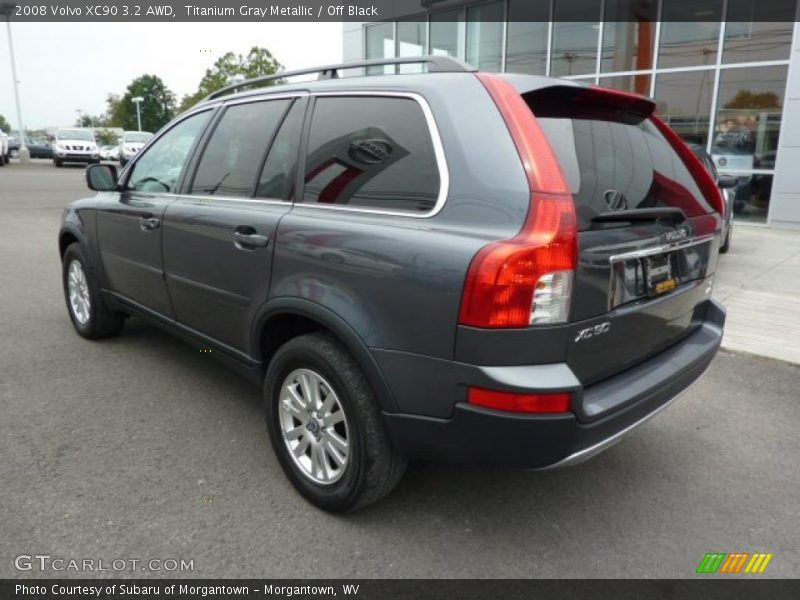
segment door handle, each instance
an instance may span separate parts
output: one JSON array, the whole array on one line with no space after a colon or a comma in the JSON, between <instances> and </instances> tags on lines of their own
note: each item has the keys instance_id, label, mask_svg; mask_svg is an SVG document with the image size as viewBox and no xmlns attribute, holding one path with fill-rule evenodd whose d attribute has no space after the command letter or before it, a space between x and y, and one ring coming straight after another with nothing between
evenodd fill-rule
<instances>
[{"instance_id":1,"label":"door handle","mask_svg":"<svg viewBox=\"0 0 800 600\"><path fill-rule=\"evenodd\" d=\"M234 244L238 249L247 250L257 247L266 247L269 243L269 237L267 236L255 233L243 233L239 231L235 231L233 236L234 238Z\"/></svg>"},{"instance_id":2,"label":"door handle","mask_svg":"<svg viewBox=\"0 0 800 600\"><path fill-rule=\"evenodd\" d=\"M142 216L139 221L140 227L143 231L151 231L157 229L160 225L160 219L155 217L147 216Z\"/></svg>"}]
</instances>

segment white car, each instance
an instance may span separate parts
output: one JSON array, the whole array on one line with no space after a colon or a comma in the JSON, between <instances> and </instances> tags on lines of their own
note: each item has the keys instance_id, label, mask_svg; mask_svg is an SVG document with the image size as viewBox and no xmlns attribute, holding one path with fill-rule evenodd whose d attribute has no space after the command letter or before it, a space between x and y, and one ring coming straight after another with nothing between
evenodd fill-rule
<instances>
[{"instance_id":1,"label":"white car","mask_svg":"<svg viewBox=\"0 0 800 600\"><path fill-rule=\"evenodd\" d=\"M1 131L0 132L0 166L3 166L10 163L10 159L9 138L7 134Z\"/></svg>"},{"instance_id":2,"label":"white car","mask_svg":"<svg viewBox=\"0 0 800 600\"><path fill-rule=\"evenodd\" d=\"M110 161L115 161L119 159L119 146L104 146L100 148L100 156L101 160Z\"/></svg>"},{"instance_id":3,"label":"white car","mask_svg":"<svg viewBox=\"0 0 800 600\"><path fill-rule=\"evenodd\" d=\"M88 129L72 128L58 129L53 146L53 161L56 167L61 167L66 162L75 162L91 164L96 164L100 162L99 150L93 132Z\"/></svg>"},{"instance_id":4,"label":"white car","mask_svg":"<svg viewBox=\"0 0 800 600\"><path fill-rule=\"evenodd\" d=\"M121 166L125 166L146 143L153 137L153 133L138 131L125 131L122 137L119 146L119 159Z\"/></svg>"}]
</instances>

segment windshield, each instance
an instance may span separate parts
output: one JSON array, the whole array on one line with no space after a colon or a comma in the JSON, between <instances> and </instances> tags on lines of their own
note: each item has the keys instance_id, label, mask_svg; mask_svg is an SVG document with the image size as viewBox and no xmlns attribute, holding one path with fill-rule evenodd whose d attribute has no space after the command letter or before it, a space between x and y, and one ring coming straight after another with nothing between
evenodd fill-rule
<instances>
[{"instance_id":1,"label":"windshield","mask_svg":"<svg viewBox=\"0 0 800 600\"><path fill-rule=\"evenodd\" d=\"M134 133L126 133L124 139L124 143L144 143L154 136L152 133L142 132L138 132Z\"/></svg>"},{"instance_id":2,"label":"windshield","mask_svg":"<svg viewBox=\"0 0 800 600\"><path fill-rule=\"evenodd\" d=\"M75 129L69 130L62 130L58 132L57 137L58 140L77 140L94 142L94 137L91 131Z\"/></svg>"}]
</instances>

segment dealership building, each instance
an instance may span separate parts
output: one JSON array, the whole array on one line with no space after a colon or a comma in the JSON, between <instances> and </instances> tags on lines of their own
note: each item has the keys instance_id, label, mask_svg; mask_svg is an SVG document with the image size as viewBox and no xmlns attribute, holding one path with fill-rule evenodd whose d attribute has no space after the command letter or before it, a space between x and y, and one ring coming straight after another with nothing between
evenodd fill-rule
<instances>
[{"instance_id":1,"label":"dealership building","mask_svg":"<svg viewBox=\"0 0 800 600\"><path fill-rule=\"evenodd\" d=\"M456 56L481 69L554 76L639 93L656 99L659 113L687 141L706 149L720 172L736 175L739 183L735 191L734 218L739 222L800 230L800 24L793 22L750 22L726 19L737 0L691 0L687 2L648 0L596 0L596 7L585 0L553 0L538 3L530 0L497 0L471 4L447 2L427 3L438 8L394 22L344 23L343 52L345 60L413 56L425 54ZM380 67L388 72L409 67ZM580 15L573 12L580 3Z\"/></svg>"}]
</instances>

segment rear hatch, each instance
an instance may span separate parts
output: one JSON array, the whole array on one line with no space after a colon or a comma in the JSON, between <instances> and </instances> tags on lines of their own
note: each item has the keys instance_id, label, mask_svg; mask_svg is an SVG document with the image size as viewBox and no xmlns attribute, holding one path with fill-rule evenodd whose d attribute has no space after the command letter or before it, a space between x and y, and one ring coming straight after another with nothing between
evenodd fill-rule
<instances>
[{"instance_id":1,"label":"rear hatch","mask_svg":"<svg viewBox=\"0 0 800 600\"><path fill-rule=\"evenodd\" d=\"M703 321L718 251L717 231L720 223L713 194L691 161L681 156L682 150L673 133L650 117L654 106L648 99L603 89L556 85L522 94L554 149L575 202L578 232L578 260L569 315L570 328L566 361L585 387L635 365L687 336Z\"/></svg>"}]
</instances>

